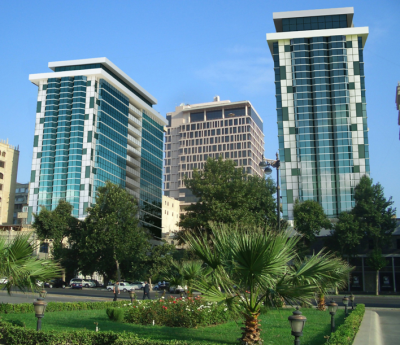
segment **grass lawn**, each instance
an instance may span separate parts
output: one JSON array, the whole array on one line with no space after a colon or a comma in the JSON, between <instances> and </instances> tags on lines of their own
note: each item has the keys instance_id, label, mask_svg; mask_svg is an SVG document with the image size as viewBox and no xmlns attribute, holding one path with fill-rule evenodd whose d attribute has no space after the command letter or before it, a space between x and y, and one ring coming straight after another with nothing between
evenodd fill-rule
<instances>
[{"instance_id":1,"label":"grass lawn","mask_svg":"<svg viewBox=\"0 0 400 345\"><path fill-rule=\"evenodd\" d=\"M183 340L209 341L224 344L235 344L241 333L241 323L231 322L220 325L195 329L181 328L172 328L160 326L146 326L113 322L108 319L105 310L93 310L89 311L50 312L45 314L42 324L42 331L56 330L61 331L68 331L84 329L95 330L94 322L98 322L100 331L109 331L120 332L124 331L136 333L139 337L146 338L170 340L174 339ZM265 345L292 345L294 340L292 336L288 319L294 309L271 310L260 317L261 321L262 336ZM321 345L327 343L323 336L330 335L330 316L328 311L322 312L312 309L302 309L302 313L306 316L307 320L301 340L301 345ZM0 315L3 320L24 323L27 328L36 329L36 319L33 314L4 314ZM335 317L337 327L344 322L344 309L339 309Z\"/></svg>"}]
</instances>

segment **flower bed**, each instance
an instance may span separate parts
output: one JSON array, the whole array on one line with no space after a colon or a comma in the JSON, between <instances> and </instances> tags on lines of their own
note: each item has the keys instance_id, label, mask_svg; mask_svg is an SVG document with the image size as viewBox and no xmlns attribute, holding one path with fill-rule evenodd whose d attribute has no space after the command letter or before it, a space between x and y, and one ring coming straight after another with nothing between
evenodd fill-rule
<instances>
[{"instance_id":1,"label":"flower bed","mask_svg":"<svg viewBox=\"0 0 400 345\"><path fill-rule=\"evenodd\" d=\"M234 319L236 315L227 308L226 304L219 304L205 301L201 297L191 298L178 298L170 297L166 299L163 298L150 301L143 301L137 300L121 308L125 308L124 318L125 322L146 325L161 325L171 327L181 327L194 328L200 326L205 326L223 323Z\"/></svg>"}]
</instances>

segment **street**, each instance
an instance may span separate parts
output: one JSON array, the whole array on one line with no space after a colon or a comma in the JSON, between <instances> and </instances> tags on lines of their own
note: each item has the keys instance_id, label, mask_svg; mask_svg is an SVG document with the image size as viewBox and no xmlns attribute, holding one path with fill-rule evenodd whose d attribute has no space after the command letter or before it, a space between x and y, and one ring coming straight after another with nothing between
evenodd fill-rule
<instances>
[{"instance_id":1,"label":"street","mask_svg":"<svg viewBox=\"0 0 400 345\"><path fill-rule=\"evenodd\" d=\"M51 289L47 288L46 290L48 293L46 299L53 301L61 301L65 302L70 301L84 301L113 300L113 293L103 289L90 289L90 288L79 290L67 288L66 289L56 288ZM400 296L390 296L386 295L382 296L362 295L356 295L355 300L355 304L364 304L369 308L400 308ZM24 294L20 292L13 292L11 297L6 298L7 294L5 291L0 291L0 302L7 303L29 303L39 295L36 293L28 293ZM326 296L326 303L333 299L341 306L344 295L340 295ZM121 291L119 298L129 301L129 293ZM143 295L143 290L136 290L136 298L142 299ZM150 294L151 299L157 298L156 297L157 292L153 291ZM165 296L170 296L179 297L179 294L171 294L167 292ZM159 292L157 296L161 296L161 292Z\"/></svg>"}]
</instances>

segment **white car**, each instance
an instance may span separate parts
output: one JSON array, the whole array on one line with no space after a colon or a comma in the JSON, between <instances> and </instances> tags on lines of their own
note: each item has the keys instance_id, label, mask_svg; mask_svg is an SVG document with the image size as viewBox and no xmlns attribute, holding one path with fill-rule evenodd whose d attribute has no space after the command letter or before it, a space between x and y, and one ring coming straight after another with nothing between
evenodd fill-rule
<instances>
[{"instance_id":1,"label":"white car","mask_svg":"<svg viewBox=\"0 0 400 345\"><path fill-rule=\"evenodd\" d=\"M91 288L96 287L96 284L94 282L79 278L74 278L70 280L70 286L74 283L80 283L83 285L81 286L87 288Z\"/></svg>"},{"instance_id":2,"label":"white car","mask_svg":"<svg viewBox=\"0 0 400 345\"><path fill-rule=\"evenodd\" d=\"M172 293L179 293L187 291L187 287L186 285L183 287L179 285L177 286L170 286L169 292L170 291Z\"/></svg>"},{"instance_id":3,"label":"white car","mask_svg":"<svg viewBox=\"0 0 400 345\"><path fill-rule=\"evenodd\" d=\"M120 291L126 292L128 291L135 290L135 285L130 284L127 282L121 282L120 284L119 282L119 287ZM109 291L113 291L114 286L108 286L107 289Z\"/></svg>"},{"instance_id":4,"label":"white car","mask_svg":"<svg viewBox=\"0 0 400 345\"><path fill-rule=\"evenodd\" d=\"M0 280L0 284L7 284L8 283L8 279L7 278L3 278L1 279Z\"/></svg>"},{"instance_id":5,"label":"white car","mask_svg":"<svg viewBox=\"0 0 400 345\"><path fill-rule=\"evenodd\" d=\"M137 281L130 284L135 287L135 290L139 290L143 289L145 285L144 282L140 281Z\"/></svg>"}]
</instances>

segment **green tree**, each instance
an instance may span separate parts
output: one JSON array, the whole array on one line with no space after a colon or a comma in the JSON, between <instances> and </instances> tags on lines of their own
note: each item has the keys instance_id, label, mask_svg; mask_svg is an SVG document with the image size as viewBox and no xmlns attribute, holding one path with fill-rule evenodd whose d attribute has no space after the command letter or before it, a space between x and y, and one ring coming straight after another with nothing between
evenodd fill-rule
<instances>
[{"instance_id":1,"label":"green tree","mask_svg":"<svg viewBox=\"0 0 400 345\"><path fill-rule=\"evenodd\" d=\"M74 276L76 272L80 270L91 274L93 271L88 267L91 262L86 260L80 260L79 246L81 242L80 240L84 234L83 223L71 215L73 207L71 204L61 199L55 210L49 211L43 206L39 213L34 215L35 217L32 225L41 241L46 240L51 240L52 245L50 249L54 260L58 261L64 269L67 276Z\"/></svg>"},{"instance_id":2,"label":"green tree","mask_svg":"<svg viewBox=\"0 0 400 345\"><path fill-rule=\"evenodd\" d=\"M70 236L72 230L78 226L79 221L71 215L73 208L71 204L63 200L60 200L56 208L52 211L47 210L45 207L41 207L40 213L34 215L34 221L32 225L36 232L40 240L50 239L53 240L53 252L63 246L63 241Z\"/></svg>"},{"instance_id":3,"label":"green tree","mask_svg":"<svg viewBox=\"0 0 400 345\"><path fill-rule=\"evenodd\" d=\"M321 205L317 202L312 200L308 200L301 202L297 199L295 203L293 211L294 217L294 226L295 230L301 234L310 242L314 242L319 234L322 228L329 229L331 226L331 222L327 217Z\"/></svg>"},{"instance_id":4,"label":"green tree","mask_svg":"<svg viewBox=\"0 0 400 345\"><path fill-rule=\"evenodd\" d=\"M354 196L355 200L355 205L352 211L358 222L362 230L368 239L372 240L374 245L374 249L379 249L390 242L392 232L393 232L396 226L396 218L395 220L396 209L391 207L393 203L392 198L386 199L384 195L383 187L378 183L373 185L373 180L369 177L364 175L361 179L359 183L355 188Z\"/></svg>"},{"instance_id":5,"label":"green tree","mask_svg":"<svg viewBox=\"0 0 400 345\"><path fill-rule=\"evenodd\" d=\"M155 245L149 250L144 258L140 264L144 273L145 274L141 274L148 279L150 283L159 276L161 272L163 272L171 267L174 251L175 253L175 246L167 243L163 243L162 245Z\"/></svg>"},{"instance_id":6,"label":"green tree","mask_svg":"<svg viewBox=\"0 0 400 345\"><path fill-rule=\"evenodd\" d=\"M245 173L242 168L238 168L232 160L223 160L221 157L217 160L209 158L205 164L203 170L194 169L192 179L185 178L185 185L198 200L187 207L186 214L182 214L179 225L188 232L199 230L203 230L210 231L209 221L220 222L227 224L234 224L238 222L261 226L269 225L276 226L276 203L273 195L276 190L274 183L271 179L265 179L258 176L252 176Z\"/></svg>"},{"instance_id":7,"label":"green tree","mask_svg":"<svg viewBox=\"0 0 400 345\"><path fill-rule=\"evenodd\" d=\"M356 218L351 212L341 212L338 217L338 221L333 225L333 229L331 231L331 236L326 237L326 244L331 250L335 250L340 253L342 257L346 256L351 257L357 254L356 250L362 239L364 235Z\"/></svg>"},{"instance_id":8,"label":"green tree","mask_svg":"<svg viewBox=\"0 0 400 345\"><path fill-rule=\"evenodd\" d=\"M373 249L375 250L371 251L367 259L367 265L376 271L376 295L379 295L379 271L383 269L387 264L386 260L382 255L382 253L380 249Z\"/></svg>"},{"instance_id":9,"label":"green tree","mask_svg":"<svg viewBox=\"0 0 400 345\"><path fill-rule=\"evenodd\" d=\"M34 241L30 238L30 234L26 235L18 235L10 242L8 244L4 238L0 238L0 276L7 279L7 283L5 284L8 294L10 294L12 287L16 287L23 291L28 290L34 291L38 289L37 281L46 281L60 276L60 268L58 264L52 260L37 259L34 255L37 246Z\"/></svg>"},{"instance_id":10,"label":"green tree","mask_svg":"<svg viewBox=\"0 0 400 345\"><path fill-rule=\"evenodd\" d=\"M232 309L236 302L241 308L245 326L243 330L241 344L262 344L258 319L263 301L270 307L274 306L277 299L290 304L301 302L305 303L314 296L314 292L323 291L340 282L343 286L347 280L347 274L352 270L346 262L329 254L318 253L303 261L298 259L295 248L298 237L289 237L286 232L279 232L267 231L264 235L263 230L240 226L210 224L213 234L211 238L205 233L200 235L192 234L187 235L187 243L210 269L210 275L193 285L210 301L225 302ZM294 261L294 265L287 264Z\"/></svg>"},{"instance_id":11,"label":"green tree","mask_svg":"<svg viewBox=\"0 0 400 345\"><path fill-rule=\"evenodd\" d=\"M126 192L127 191L118 185L108 182L104 186L97 189L95 204L87 209L88 215L85 220L86 232L86 237L81 246L81 252L84 257L94 263L95 270L103 275L105 284L116 275L117 280L121 280L120 271L120 262L126 262L128 257L140 256L147 251L149 235L143 228L138 226L138 208L136 199Z\"/></svg>"}]
</instances>

